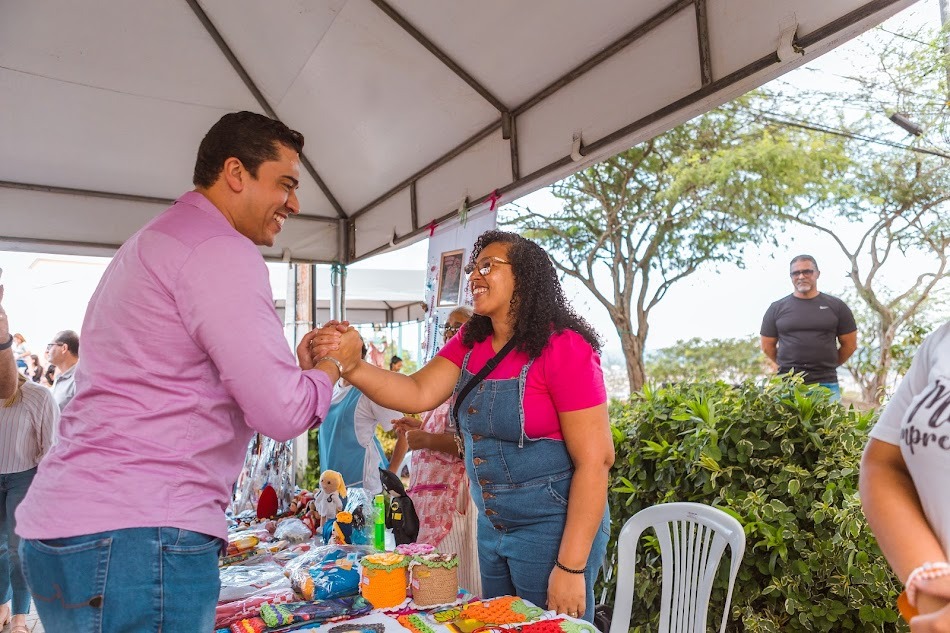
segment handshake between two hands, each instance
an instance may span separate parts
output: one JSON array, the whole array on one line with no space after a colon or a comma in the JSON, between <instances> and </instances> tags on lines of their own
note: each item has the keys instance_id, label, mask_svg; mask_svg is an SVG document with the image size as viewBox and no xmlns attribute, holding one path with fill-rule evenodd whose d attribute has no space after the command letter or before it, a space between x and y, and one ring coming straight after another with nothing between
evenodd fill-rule
<instances>
[{"instance_id":1,"label":"handshake between two hands","mask_svg":"<svg viewBox=\"0 0 950 633\"><path fill-rule=\"evenodd\" d=\"M297 356L301 370L313 369L320 360L325 357L330 357L340 362L345 373L354 369L362 359L363 341L358 332L345 321L330 320L321 327L313 330L305 335L297 347Z\"/></svg>"}]
</instances>

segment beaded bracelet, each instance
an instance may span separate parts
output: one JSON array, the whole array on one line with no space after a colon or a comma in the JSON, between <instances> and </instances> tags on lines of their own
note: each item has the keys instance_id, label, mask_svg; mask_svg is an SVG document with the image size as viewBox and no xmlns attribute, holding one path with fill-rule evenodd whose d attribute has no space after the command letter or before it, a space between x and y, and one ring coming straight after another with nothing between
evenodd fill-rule
<instances>
[{"instance_id":1,"label":"beaded bracelet","mask_svg":"<svg viewBox=\"0 0 950 633\"><path fill-rule=\"evenodd\" d=\"M916 597L919 581L930 580L946 576L950 576L950 563L946 562L925 562L910 573L905 584L905 588L908 601L911 605L916 607Z\"/></svg>"},{"instance_id":2,"label":"beaded bracelet","mask_svg":"<svg viewBox=\"0 0 950 633\"><path fill-rule=\"evenodd\" d=\"M556 560L555 563L556 567L568 573L575 574L584 574L586 570L583 568L579 569L575 569L569 568L561 564L559 560Z\"/></svg>"}]
</instances>

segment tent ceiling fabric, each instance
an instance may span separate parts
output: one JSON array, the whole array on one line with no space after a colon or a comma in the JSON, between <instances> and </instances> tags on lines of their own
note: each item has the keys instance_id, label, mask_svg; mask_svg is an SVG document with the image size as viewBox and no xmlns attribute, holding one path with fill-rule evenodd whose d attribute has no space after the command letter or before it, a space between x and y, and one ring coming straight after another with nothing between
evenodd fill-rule
<instances>
[{"instance_id":1,"label":"tent ceiling fabric","mask_svg":"<svg viewBox=\"0 0 950 633\"><path fill-rule=\"evenodd\" d=\"M488 204L493 190L506 202L646 139L780 75L886 19L913 0L488 0L447 3L442 0L173 0L144 3L109 0L27 2L0 0L0 229L0 248L100 254L111 252L148 219L189 187L197 143L213 122L228 111L247 109L274 115L306 136L300 197L303 216L288 222L275 247L262 249L266 258L316 262L353 261L426 236L430 223L451 220L464 200L471 206Z\"/></svg>"}]
</instances>

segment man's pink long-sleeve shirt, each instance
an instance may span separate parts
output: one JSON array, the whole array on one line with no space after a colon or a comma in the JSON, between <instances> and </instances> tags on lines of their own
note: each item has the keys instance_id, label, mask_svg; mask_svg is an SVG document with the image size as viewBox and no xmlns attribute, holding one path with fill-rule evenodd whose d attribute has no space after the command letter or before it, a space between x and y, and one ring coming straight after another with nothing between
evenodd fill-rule
<instances>
[{"instance_id":1,"label":"man's pink long-sleeve shirt","mask_svg":"<svg viewBox=\"0 0 950 633\"><path fill-rule=\"evenodd\" d=\"M134 527L176 527L225 538L224 510L254 430L279 440L291 439L325 418L333 391L328 376L320 370L301 371L283 335L282 326L274 308L266 266L253 242L239 233L203 195L190 191L126 242L110 264L88 306L82 332L76 395L62 415L59 440L42 462L28 494L17 511L17 532L26 539L63 538Z\"/></svg>"}]
</instances>

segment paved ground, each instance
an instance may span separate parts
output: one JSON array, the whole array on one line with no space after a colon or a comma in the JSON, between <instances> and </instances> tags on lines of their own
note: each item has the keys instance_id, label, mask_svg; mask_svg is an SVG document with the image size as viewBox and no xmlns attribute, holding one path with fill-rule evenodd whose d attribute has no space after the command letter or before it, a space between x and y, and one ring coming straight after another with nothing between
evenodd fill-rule
<instances>
[{"instance_id":1,"label":"paved ground","mask_svg":"<svg viewBox=\"0 0 950 633\"><path fill-rule=\"evenodd\" d=\"M45 630L35 610L35 606L31 604L31 611L27 618L27 628L33 633L45 633ZM8 633L11 629L9 625L0 628L0 633Z\"/></svg>"}]
</instances>

